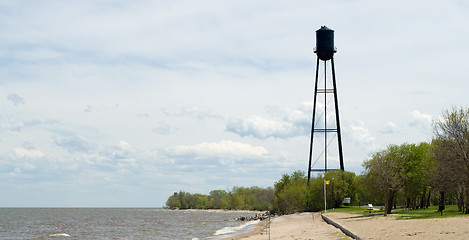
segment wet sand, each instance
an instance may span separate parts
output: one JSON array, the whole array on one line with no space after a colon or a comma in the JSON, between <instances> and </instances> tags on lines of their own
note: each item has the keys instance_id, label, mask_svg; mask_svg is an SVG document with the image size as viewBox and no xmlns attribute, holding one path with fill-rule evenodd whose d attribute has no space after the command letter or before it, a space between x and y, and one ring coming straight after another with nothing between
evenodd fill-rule
<instances>
[{"instance_id":1,"label":"wet sand","mask_svg":"<svg viewBox=\"0 0 469 240\"><path fill-rule=\"evenodd\" d=\"M296 214L286 215L273 218L270 223L270 240L281 239L322 240L351 239L334 226L328 224L322 220L320 213L298 213ZM269 221L264 219L253 232L225 239L232 239L265 240L269 239Z\"/></svg>"}]
</instances>

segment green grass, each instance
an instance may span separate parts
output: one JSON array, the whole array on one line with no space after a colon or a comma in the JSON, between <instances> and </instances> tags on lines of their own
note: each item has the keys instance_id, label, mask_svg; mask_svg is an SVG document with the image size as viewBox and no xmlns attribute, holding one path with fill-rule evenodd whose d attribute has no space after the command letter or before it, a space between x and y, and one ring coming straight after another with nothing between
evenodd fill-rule
<instances>
[{"instance_id":1,"label":"green grass","mask_svg":"<svg viewBox=\"0 0 469 240\"><path fill-rule=\"evenodd\" d=\"M402 209L397 209L392 211L392 213L398 214L398 219L421 219L436 218L459 217L469 217L469 215L463 213L458 211L458 209L456 205L447 205L444 210L442 215L438 210L438 206L432 206L427 209L408 210Z\"/></svg>"},{"instance_id":2,"label":"green grass","mask_svg":"<svg viewBox=\"0 0 469 240\"><path fill-rule=\"evenodd\" d=\"M367 210L367 206L358 207L356 206L350 206L346 207L342 207L333 209L329 209L326 211L331 212L338 212L349 213L353 214L364 215L364 216L369 215L384 214L384 211L382 210L374 210L370 212L371 211Z\"/></svg>"},{"instance_id":3,"label":"green grass","mask_svg":"<svg viewBox=\"0 0 469 240\"><path fill-rule=\"evenodd\" d=\"M396 217L401 220L408 219L425 219L436 218L459 217L469 217L469 215L459 212L456 205L447 205L445 210L443 212L443 216L438 210L438 206L432 206L427 209L408 210L402 209L394 209L391 211L391 215ZM376 214L380 215L384 214L384 210L375 210L370 213L365 206L360 208L355 206L346 207L336 208L333 210L328 210L328 212L340 212L356 214L367 216L365 215L376 215Z\"/></svg>"},{"instance_id":4,"label":"green grass","mask_svg":"<svg viewBox=\"0 0 469 240\"><path fill-rule=\"evenodd\" d=\"M362 208L355 206L350 206L346 207L342 207L333 209L335 210L329 209L326 211L337 212L351 213L356 214L363 214L363 212L367 209L363 207L360 207Z\"/></svg>"}]
</instances>

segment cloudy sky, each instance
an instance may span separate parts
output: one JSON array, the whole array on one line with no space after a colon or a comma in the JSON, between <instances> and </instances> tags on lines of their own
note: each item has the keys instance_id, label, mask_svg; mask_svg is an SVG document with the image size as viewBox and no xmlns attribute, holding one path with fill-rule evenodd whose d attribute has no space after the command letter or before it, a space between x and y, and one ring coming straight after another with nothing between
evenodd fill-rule
<instances>
[{"instance_id":1,"label":"cloudy sky","mask_svg":"<svg viewBox=\"0 0 469 240\"><path fill-rule=\"evenodd\" d=\"M208 0L144 1L0 1L0 207L161 207L173 192L181 190L206 194L213 189L229 189L233 186L271 186L285 173L307 169L316 56L311 52L315 44L315 31L324 24L335 30L335 44L338 50L335 60L346 170L361 173L361 165L371 154L389 144L414 143L432 140L432 119L453 106L469 106L467 57L469 53L469 4L463 0L436 1L341 1L212 1Z\"/></svg>"}]
</instances>

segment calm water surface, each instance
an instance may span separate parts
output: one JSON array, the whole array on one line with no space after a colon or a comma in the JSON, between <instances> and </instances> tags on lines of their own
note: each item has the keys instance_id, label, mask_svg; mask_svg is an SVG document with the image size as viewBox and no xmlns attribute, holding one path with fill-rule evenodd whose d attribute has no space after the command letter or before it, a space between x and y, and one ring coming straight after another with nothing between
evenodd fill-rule
<instances>
[{"instance_id":1,"label":"calm water surface","mask_svg":"<svg viewBox=\"0 0 469 240\"><path fill-rule=\"evenodd\" d=\"M252 224L245 228L238 227L243 223L233 220L238 217L253 215L253 213L221 211L177 211L161 209L124 209L98 208L94 209L76 208L68 208L64 209L56 208L47 209L43 208L2 208L0 212L0 239L216 239L227 235L218 235L222 233L232 233L232 230L247 231Z\"/></svg>"}]
</instances>

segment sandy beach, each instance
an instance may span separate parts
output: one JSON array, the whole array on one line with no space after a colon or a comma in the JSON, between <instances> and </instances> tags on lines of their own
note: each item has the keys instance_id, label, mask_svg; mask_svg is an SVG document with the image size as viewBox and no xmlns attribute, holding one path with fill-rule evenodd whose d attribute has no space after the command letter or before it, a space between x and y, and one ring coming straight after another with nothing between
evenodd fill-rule
<instances>
[{"instance_id":1,"label":"sandy beach","mask_svg":"<svg viewBox=\"0 0 469 240\"><path fill-rule=\"evenodd\" d=\"M323 240L351 239L334 226L328 224L322 220L320 213L298 213L296 214L286 215L273 218L270 223L270 239L282 239ZM265 240L269 239L268 220L263 220L254 231L246 234L229 238L225 240L232 239Z\"/></svg>"},{"instance_id":2,"label":"sandy beach","mask_svg":"<svg viewBox=\"0 0 469 240\"><path fill-rule=\"evenodd\" d=\"M454 239L458 240L469 239L469 217L460 217L432 219L397 220L392 214L386 217L382 216L365 216L353 214L332 212L328 212L326 216L337 223L364 239L423 239L427 240L438 239ZM270 225L270 239L351 239L335 227L326 223L321 217L320 213L300 213L277 217L272 219ZM262 221L255 231L243 235L226 239L239 239L262 240L269 239L268 221Z\"/></svg>"},{"instance_id":3,"label":"sandy beach","mask_svg":"<svg viewBox=\"0 0 469 240\"><path fill-rule=\"evenodd\" d=\"M447 218L429 219L420 219L398 220L391 214L386 217L382 216L364 216L351 214L331 212L326 215L337 223L361 237L365 239L423 239L427 240L438 239L447 239L458 240L469 239L469 216Z\"/></svg>"}]
</instances>

